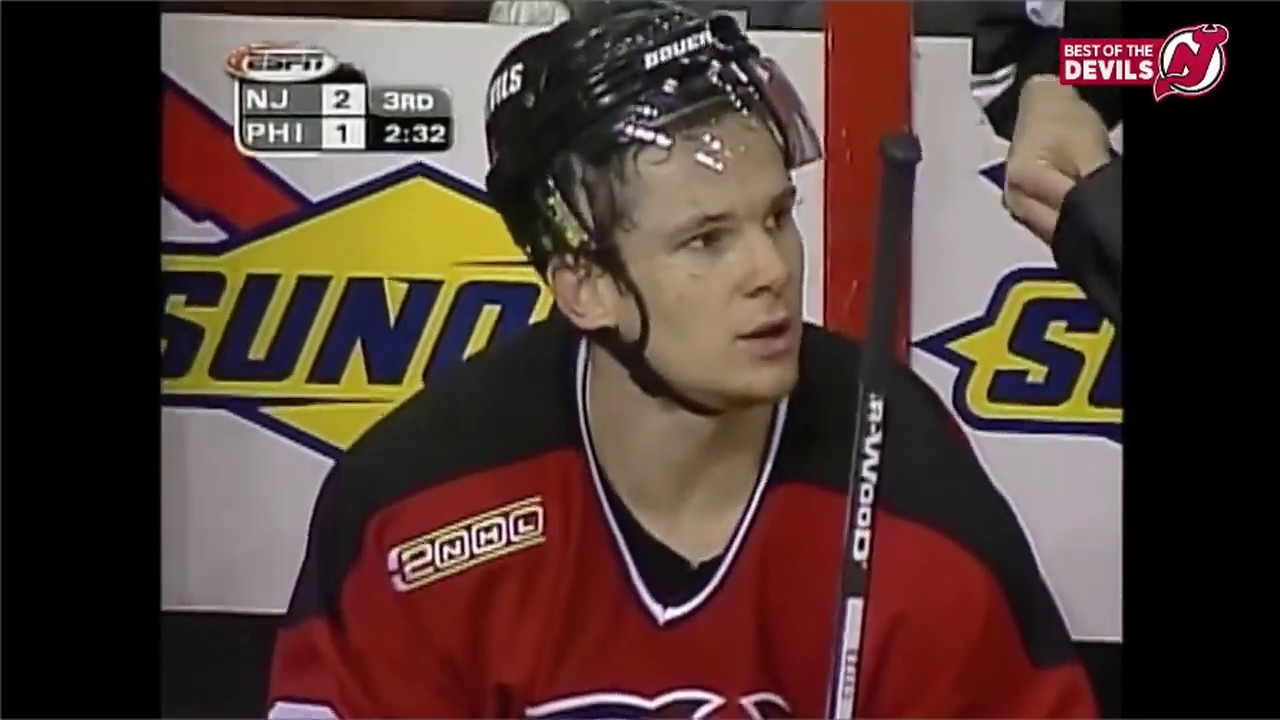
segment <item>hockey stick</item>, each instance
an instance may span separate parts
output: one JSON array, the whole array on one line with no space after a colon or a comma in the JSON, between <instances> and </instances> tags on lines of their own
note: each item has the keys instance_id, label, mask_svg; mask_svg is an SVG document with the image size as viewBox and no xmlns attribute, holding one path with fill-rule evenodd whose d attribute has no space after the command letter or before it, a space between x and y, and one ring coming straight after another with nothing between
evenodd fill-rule
<instances>
[{"instance_id":1,"label":"hockey stick","mask_svg":"<svg viewBox=\"0 0 1280 720\"><path fill-rule=\"evenodd\" d=\"M860 671L861 650L869 588L873 514L883 450L883 434L889 378L894 358L895 329L898 321L903 249L909 239L914 201L916 169L922 155L918 137L909 133L885 136L880 141L881 188L868 329L862 348L851 476L843 546L843 567L836 628L839 640L832 659L826 719L851 720L854 716Z\"/></svg>"}]
</instances>

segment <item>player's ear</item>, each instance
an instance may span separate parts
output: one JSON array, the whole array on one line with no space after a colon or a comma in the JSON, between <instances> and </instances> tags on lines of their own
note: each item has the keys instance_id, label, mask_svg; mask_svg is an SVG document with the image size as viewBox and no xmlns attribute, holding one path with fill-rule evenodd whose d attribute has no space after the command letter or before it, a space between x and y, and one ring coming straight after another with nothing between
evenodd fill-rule
<instances>
[{"instance_id":1,"label":"player's ear","mask_svg":"<svg viewBox=\"0 0 1280 720\"><path fill-rule=\"evenodd\" d=\"M560 255L551 260L547 273L549 284L559 311L581 329L587 331L617 326L620 297L617 288L608 275L598 265L580 257L569 255Z\"/></svg>"}]
</instances>

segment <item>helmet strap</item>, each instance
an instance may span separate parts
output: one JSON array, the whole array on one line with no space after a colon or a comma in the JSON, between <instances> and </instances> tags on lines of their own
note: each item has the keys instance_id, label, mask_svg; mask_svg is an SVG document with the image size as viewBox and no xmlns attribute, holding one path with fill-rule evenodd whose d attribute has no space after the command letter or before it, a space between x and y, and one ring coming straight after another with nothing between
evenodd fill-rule
<instances>
[{"instance_id":1,"label":"helmet strap","mask_svg":"<svg viewBox=\"0 0 1280 720\"><path fill-rule=\"evenodd\" d=\"M614 263L614 277L623 284L635 299L640 317L640 332L637 338L631 341L624 340L616 327L604 328L591 333L591 338L626 369L631 379L640 390L651 397L670 400L692 414L707 417L719 416L723 411L703 404L680 392L652 366L645 354L649 334L650 324L647 309L638 288L621 262Z\"/></svg>"}]
</instances>

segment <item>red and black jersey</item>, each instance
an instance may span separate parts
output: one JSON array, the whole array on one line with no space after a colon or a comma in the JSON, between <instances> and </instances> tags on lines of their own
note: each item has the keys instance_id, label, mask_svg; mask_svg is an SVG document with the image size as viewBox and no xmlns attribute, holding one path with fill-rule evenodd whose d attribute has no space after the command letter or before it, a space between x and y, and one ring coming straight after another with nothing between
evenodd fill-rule
<instances>
[{"instance_id":1,"label":"red and black jersey","mask_svg":"<svg viewBox=\"0 0 1280 720\"><path fill-rule=\"evenodd\" d=\"M305 558L273 661L270 695L272 717L536 717L540 718L705 717L821 717L833 644L855 414L857 345L826 330L808 325L802 340L800 381L790 397L778 405L752 497L724 553L714 561L693 567L647 533L612 493L593 456L584 397L590 350L562 320L551 319L480 354L393 411L362 438L326 478L316 505ZM1089 717L1097 714L1089 684L1018 521L928 387L904 367L891 384L859 704L861 717Z\"/></svg>"}]
</instances>

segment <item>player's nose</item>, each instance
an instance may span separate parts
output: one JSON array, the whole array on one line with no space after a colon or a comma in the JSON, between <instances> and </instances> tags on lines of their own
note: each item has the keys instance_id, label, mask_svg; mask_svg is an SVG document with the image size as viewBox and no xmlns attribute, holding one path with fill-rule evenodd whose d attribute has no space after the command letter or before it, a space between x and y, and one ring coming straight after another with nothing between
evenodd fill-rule
<instances>
[{"instance_id":1,"label":"player's nose","mask_svg":"<svg viewBox=\"0 0 1280 720\"><path fill-rule=\"evenodd\" d=\"M752 233L747 241L748 263L749 293L753 295L765 291L777 291L783 288L791 279L792 270L782 252L777 239L767 232L761 230Z\"/></svg>"}]
</instances>

